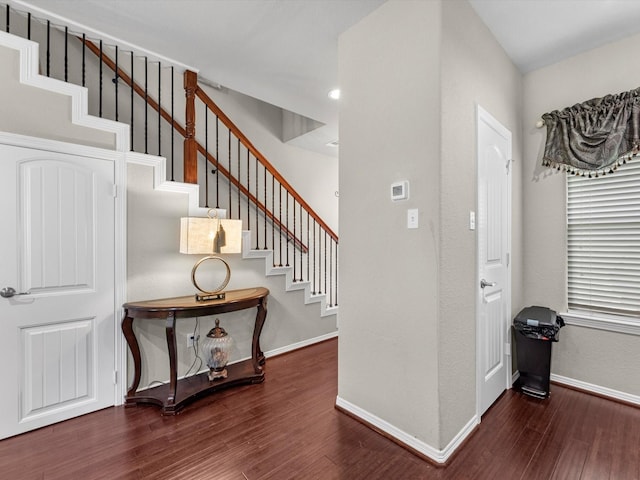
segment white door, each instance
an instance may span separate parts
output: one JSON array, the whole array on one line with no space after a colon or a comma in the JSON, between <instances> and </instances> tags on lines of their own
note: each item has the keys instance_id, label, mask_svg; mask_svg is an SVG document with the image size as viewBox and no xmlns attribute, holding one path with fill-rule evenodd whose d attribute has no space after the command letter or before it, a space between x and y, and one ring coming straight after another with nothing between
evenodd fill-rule
<instances>
[{"instance_id":1,"label":"white door","mask_svg":"<svg viewBox=\"0 0 640 480\"><path fill-rule=\"evenodd\" d=\"M478 375L478 414L482 415L510 384L511 371L510 352L510 257L511 175L511 133L483 109L478 107L477 129L478 149L478 213L477 248L478 266L477 289L477 353Z\"/></svg>"},{"instance_id":2,"label":"white door","mask_svg":"<svg viewBox=\"0 0 640 480\"><path fill-rule=\"evenodd\" d=\"M114 341L114 162L0 144L0 197L2 201L3 227L0 231L0 288L5 289L0 300L0 376L0 439L113 405L115 397L114 372L115 364ZM7 287L28 295L7 296Z\"/></svg>"}]
</instances>

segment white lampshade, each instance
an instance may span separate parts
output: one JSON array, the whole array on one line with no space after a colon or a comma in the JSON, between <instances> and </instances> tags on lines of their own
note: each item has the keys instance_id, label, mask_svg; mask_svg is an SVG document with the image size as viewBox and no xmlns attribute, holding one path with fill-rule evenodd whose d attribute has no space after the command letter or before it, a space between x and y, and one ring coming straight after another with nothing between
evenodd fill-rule
<instances>
[{"instance_id":1,"label":"white lampshade","mask_svg":"<svg viewBox=\"0 0 640 480\"><path fill-rule=\"evenodd\" d=\"M240 220L194 217L182 217L181 221L180 244L180 253L193 254L206 254L210 255L216 253L226 254L235 253L241 253L242 239L241 240L242 228L242 221Z\"/></svg>"}]
</instances>

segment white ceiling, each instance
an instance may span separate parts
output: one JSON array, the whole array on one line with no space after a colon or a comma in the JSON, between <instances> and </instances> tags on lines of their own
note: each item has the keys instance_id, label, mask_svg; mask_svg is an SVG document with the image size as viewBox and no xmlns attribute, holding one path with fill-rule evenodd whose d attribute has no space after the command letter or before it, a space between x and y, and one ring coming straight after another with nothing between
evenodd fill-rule
<instances>
[{"instance_id":1,"label":"white ceiling","mask_svg":"<svg viewBox=\"0 0 640 480\"><path fill-rule=\"evenodd\" d=\"M164 56L198 70L200 77L326 124L308 136L311 145L300 145L325 153L331 150L323 144L337 139L338 104L327 97L327 92L337 86L337 48L339 35L381 5L386 0L12 0L13 6L32 5ZM640 0L468 0L523 73L640 31Z\"/></svg>"},{"instance_id":2,"label":"white ceiling","mask_svg":"<svg viewBox=\"0 0 640 480\"><path fill-rule=\"evenodd\" d=\"M624 37L640 32L640 0L469 0L473 7L520 70L525 73Z\"/></svg>"},{"instance_id":3,"label":"white ceiling","mask_svg":"<svg viewBox=\"0 0 640 480\"><path fill-rule=\"evenodd\" d=\"M325 143L337 141L338 109L336 101L328 98L328 92L338 86L337 58L338 36L382 4L385 0L24 0L11 1L15 8L34 6L90 28L189 66L198 71L200 77L327 125L311 133L309 141L318 146L314 149L323 153L336 155L336 147L327 147Z\"/></svg>"}]
</instances>

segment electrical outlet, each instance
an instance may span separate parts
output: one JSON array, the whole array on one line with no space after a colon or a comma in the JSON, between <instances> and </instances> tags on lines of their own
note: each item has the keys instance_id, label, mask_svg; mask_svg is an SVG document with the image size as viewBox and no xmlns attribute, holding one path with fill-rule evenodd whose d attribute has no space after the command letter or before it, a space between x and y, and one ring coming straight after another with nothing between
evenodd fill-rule
<instances>
[{"instance_id":1,"label":"electrical outlet","mask_svg":"<svg viewBox=\"0 0 640 480\"><path fill-rule=\"evenodd\" d=\"M193 334L189 334L187 337L187 347L190 348L194 346L195 340L195 335Z\"/></svg>"}]
</instances>

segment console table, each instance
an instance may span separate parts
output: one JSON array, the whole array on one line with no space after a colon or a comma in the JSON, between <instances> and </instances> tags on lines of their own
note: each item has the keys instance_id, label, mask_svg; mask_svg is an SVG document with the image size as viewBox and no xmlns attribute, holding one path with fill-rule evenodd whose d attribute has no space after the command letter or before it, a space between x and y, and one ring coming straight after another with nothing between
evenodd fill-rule
<instances>
[{"instance_id":1,"label":"console table","mask_svg":"<svg viewBox=\"0 0 640 480\"><path fill-rule=\"evenodd\" d=\"M133 357L134 367L134 377L125 399L125 405L129 406L141 403L149 403L161 406L163 415L175 415L186 403L211 392L236 385L260 383L264 381L263 367L265 358L260 346L260 335L266 319L268 289L261 287L247 289L226 291L226 299L203 301L196 301L194 295L188 296L127 303L123 305L124 313L122 328L126 340ZM247 360L227 366L228 378L209 381L207 372L177 380L177 356L175 327L177 319L207 316L247 309L257 306L257 311L252 341L251 358ZM166 324L166 336L169 356L170 382L166 384L141 390L138 390L141 374L141 354L138 342L133 330L133 319L165 320Z\"/></svg>"}]
</instances>

